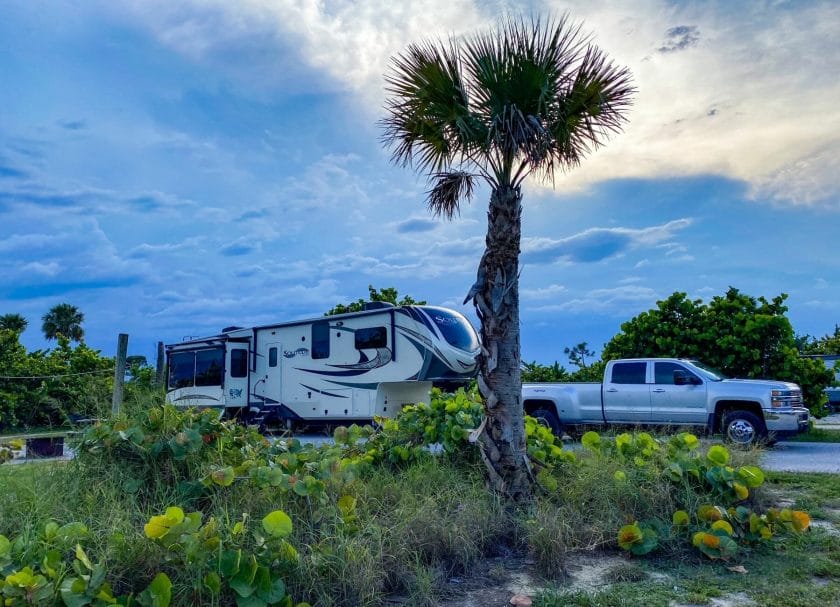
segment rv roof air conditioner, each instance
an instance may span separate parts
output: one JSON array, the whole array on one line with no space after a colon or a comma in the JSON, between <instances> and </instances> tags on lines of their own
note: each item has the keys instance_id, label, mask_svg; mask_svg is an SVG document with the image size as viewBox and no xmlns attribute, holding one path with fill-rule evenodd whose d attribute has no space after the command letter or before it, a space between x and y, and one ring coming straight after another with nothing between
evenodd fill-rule
<instances>
[{"instance_id":1,"label":"rv roof air conditioner","mask_svg":"<svg viewBox=\"0 0 840 607\"><path fill-rule=\"evenodd\" d=\"M380 309L391 308L396 307L392 303L388 302L380 301L371 301L369 302L365 302L364 306L364 310L375 310Z\"/></svg>"}]
</instances>

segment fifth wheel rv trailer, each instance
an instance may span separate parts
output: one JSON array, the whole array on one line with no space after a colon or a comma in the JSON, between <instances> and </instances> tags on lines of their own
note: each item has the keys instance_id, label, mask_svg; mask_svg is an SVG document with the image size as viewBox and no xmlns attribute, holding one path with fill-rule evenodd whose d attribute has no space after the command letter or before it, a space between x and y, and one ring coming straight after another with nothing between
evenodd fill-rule
<instances>
[{"instance_id":1,"label":"fifth wheel rv trailer","mask_svg":"<svg viewBox=\"0 0 840 607\"><path fill-rule=\"evenodd\" d=\"M392 416L405 405L428 401L431 386L451 388L468 384L477 372L476 358L480 347L475 329L465 317L455 311L433 306L393 306L379 302L369 302L363 311L314 319L248 328L230 327L215 336L167 345L168 375L167 400L177 406L220 409L225 416L256 424L325 421L371 420L374 416Z\"/></svg>"}]
</instances>

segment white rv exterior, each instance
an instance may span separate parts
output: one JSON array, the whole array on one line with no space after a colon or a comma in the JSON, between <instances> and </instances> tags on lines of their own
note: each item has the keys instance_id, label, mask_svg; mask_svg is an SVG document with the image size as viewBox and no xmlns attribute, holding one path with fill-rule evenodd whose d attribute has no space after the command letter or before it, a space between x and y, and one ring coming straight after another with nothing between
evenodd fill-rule
<instances>
[{"instance_id":1,"label":"white rv exterior","mask_svg":"<svg viewBox=\"0 0 840 607\"><path fill-rule=\"evenodd\" d=\"M377 416L392 416L405 405L428 401L432 385L451 387L465 385L477 374L478 336L469 321L458 312L433 306L394 306L377 302L369 304L365 311L251 328L232 327L215 336L167 345L168 377L167 400L177 406L221 409L227 417L237 417L255 423L309 421L365 421Z\"/></svg>"}]
</instances>

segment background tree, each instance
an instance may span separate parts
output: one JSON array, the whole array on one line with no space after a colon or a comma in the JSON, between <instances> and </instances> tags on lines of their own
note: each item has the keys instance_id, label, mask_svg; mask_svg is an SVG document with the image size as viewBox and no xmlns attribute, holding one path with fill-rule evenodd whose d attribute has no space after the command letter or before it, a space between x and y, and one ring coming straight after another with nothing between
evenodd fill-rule
<instances>
[{"instance_id":1,"label":"background tree","mask_svg":"<svg viewBox=\"0 0 840 607\"><path fill-rule=\"evenodd\" d=\"M11 331L18 334L18 335L24 332L28 325L27 319L20 314L16 313L8 313L0 316L0 329Z\"/></svg>"},{"instance_id":2,"label":"background tree","mask_svg":"<svg viewBox=\"0 0 840 607\"><path fill-rule=\"evenodd\" d=\"M42 330L46 339L49 340L57 339L58 335L63 335L72 341L81 342L84 337L84 331L81 324L84 320L84 315L77 307L70 304L63 303L53 306L43 317Z\"/></svg>"},{"instance_id":3,"label":"background tree","mask_svg":"<svg viewBox=\"0 0 840 607\"><path fill-rule=\"evenodd\" d=\"M556 170L565 170L578 164L584 155L602 144L609 133L619 131L633 91L628 70L614 66L565 16L558 21L508 20L492 31L465 38L415 43L393 59L391 72L386 76L387 114L383 122L385 144L392 149L394 162L427 173L430 183L428 205L433 214L453 218L463 201L471 199L476 179L481 179L491 187L485 251L480 261L475 282L464 301L472 301L481 324L481 344L478 384L485 403L486 415L478 443L494 489L514 499L529 498L533 481L525 448L524 415L521 397L519 303L518 284L523 182L529 174L552 180Z\"/></svg>"},{"instance_id":4,"label":"background tree","mask_svg":"<svg viewBox=\"0 0 840 607\"><path fill-rule=\"evenodd\" d=\"M806 402L813 412L822 414L825 400L824 390L833 377L820 361L800 357L791 323L786 316L786 293L769 300L763 297L753 298L731 287L724 296L716 296L706 305L700 300L689 300L686 294L678 292L658 303L656 308L642 313L621 325L621 331L603 348L602 361L618 358L645 357L669 357L699 359L733 377L748 378L769 378L797 382L802 388Z\"/></svg>"},{"instance_id":5,"label":"background tree","mask_svg":"<svg viewBox=\"0 0 840 607\"><path fill-rule=\"evenodd\" d=\"M324 314L327 316L359 311L363 311L365 303L370 301L375 302L387 302L396 306L411 305L425 305L426 301L415 300L410 296L406 295L402 299L398 299L398 292L396 288L390 287L379 290L369 284L369 296L368 300L362 299L346 304L338 304Z\"/></svg>"},{"instance_id":6,"label":"background tree","mask_svg":"<svg viewBox=\"0 0 840 607\"><path fill-rule=\"evenodd\" d=\"M587 342L582 342L572 347L568 347L564 348L564 353L568 356L570 364L575 365L579 370L586 369L588 365L586 359L594 356L595 352L588 349L588 345Z\"/></svg>"},{"instance_id":7,"label":"background tree","mask_svg":"<svg viewBox=\"0 0 840 607\"><path fill-rule=\"evenodd\" d=\"M542 365L535 361L530 363L523 362L521 372L521 382L534 383L567 382L572 381L570 373L561 365L556 361L551 365Z\"/></svg>"},{"instance_id":8,"label":"background tree","mask_svg":"<svg viewBox=\"0 0 840 607\"><path fill-rule=\"evenodd\" d=\"M834 334L828 334L820 338L816 338L809 335L799 336L796 339L797 347L802 354L835 355L840 355L840 325L835 325Z\"/></svg>"}]
</instances>

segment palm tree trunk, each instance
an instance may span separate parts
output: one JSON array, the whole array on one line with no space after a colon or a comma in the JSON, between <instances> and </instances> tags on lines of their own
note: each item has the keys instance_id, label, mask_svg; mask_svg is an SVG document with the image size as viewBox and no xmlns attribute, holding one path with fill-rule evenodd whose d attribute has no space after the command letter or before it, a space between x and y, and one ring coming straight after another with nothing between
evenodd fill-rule
<instances>
[{"instance_id":1,"label":"palm tree trunk","mask_svg":"<svg viewBox=\"0 0 840 607\"><path fill-rule=\"evenodd\" d=\"M521 395L519 301L518 288L518 260L520 251L522 198L520 187L500 186L492 192L489 209L485 252L479 264L477 281L471 293L481 325L482 352L479 358L478 386L485 403L486 417L481 429L475 437L488 470L490 483L496 491L515 501L524 501L530 497L533 479L526 451L523 404Z\"/></svg>"}]
</instances>

